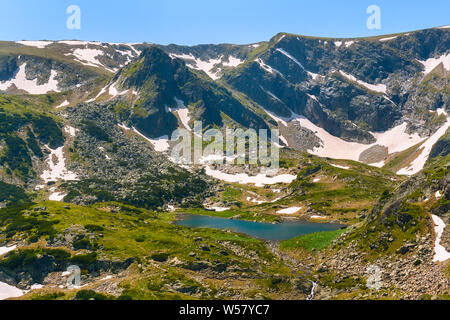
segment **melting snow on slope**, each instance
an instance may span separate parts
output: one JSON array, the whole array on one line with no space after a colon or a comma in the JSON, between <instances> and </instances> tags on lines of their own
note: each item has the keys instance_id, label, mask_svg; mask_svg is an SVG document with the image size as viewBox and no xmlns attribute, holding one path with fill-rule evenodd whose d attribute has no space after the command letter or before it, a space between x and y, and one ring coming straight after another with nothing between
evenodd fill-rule
<instances>
[{"instance_id":1,"label":"melting snow on slope","mask_svg":"<svg viewBox=\"0 0 450 320\"><path fill-rule=\"evenodd\" d=\"M449 71L450 69L450 53L448 53L436 58L430 58L425 61L422 61L418 60L420 63L424 65L425 69L424 73L425 75L429 73L434 69L440 64L442 63L444 64L444 68Z\"/></svg>"},{"instance_id":2,"label":"melting snow on slope","mask_svg":"<svg viewBox=\"0 0 450 320\"><path fill-rule=\"evenodd\" d=\"M229 56L229 61L227 62L223 62L223 65L229 67L235 67L243 63L244 61L232 56Z\"/></svg>"},{"instance_id":3,"label":"melting snow on slope","mask_svg":"<svg viewBox=\"0 0 450 320\"><path fill-rule=\"evenodd\" d=\"M192 130L189 125L190 118L188 109L185 105L183 101L175 97L176 98L174 98L177 104L177 108L175 109L168 109L171 111L175 111L178 115L183 125L187 130L192 131Z\"/></svg>"},{"instance_id":4,"label":"melting snow on slope","mask_svg":"<svg viewBox=\"0 0 450 320\"><path fill-rule=\"evenodd\" d=\"M78 48L74 50L72 54L82 62L83 64L97 67L100 65L101 67L101 63L97 59L98 56L103 55L103 51L98 49L85 49Z\"/></svg>"},{"instance_id":5,"label":"melting snow on slope","mask_svg":"<svg viewBox=\"0 0 450 320\"><path fill-rule=\"evenodd\" d=\"M16 298L22 296L24 293L25 292L21 290L15 287L14 287L2 282L0 282L0 300L3 300L11 298Z\"/></svg>"},{"instance_id":6,"label":"melting snow on slope","mask_svg":"<svg viewBox=\"0 0 450 320\"><path fill-rule=\"evenodd\" d=\"M10 252L16 249L17 247L15 244L14 246L8 247L0 247L0 256L5 255L5 254Z\"/></svg>"},{"instance_id":7,"label":"melting snow on slope","mask_svg":"<svg viewBox=\"0 0 450 320\"><path fill-rule=\"evenodd\" d=\"M337 159L342 159L359 161L359 157L362 152L376 145L386 146L389 153L399 152L407 149L425 140L417 134L410 134L406 133L407 123L403 123L385 132L371 132L377 141L371 145L354 142L349 142L332 135L322 128L314 124L306 117L294 114L289 118L280 117L267 110L262 108L269 116L279 123L287 126L289 121L298 121L301 126L310 130L322 141L320 147L316 147L308 152L321 157L327 157Z\"/></svg>"},{"instance_id":8,"label":"melting snow on slope","mask_svg":"<svg viewBox=\"0 0 450 320\"><path fill-rule=\"evenodd\" d=\"M41 49L44 48L49 45L53 43L54 42L48 41L18 41L17 43L21 44L22 45L34 47L41 48Z\"/></svg>"},{"instance_id":9,"label":"melting snow on slope","mask_svg":"<svg viewBox=\"0 0 450 320\"><path fill-rule=\"evenodd\" d=\"M235 67L244 62L243 61L233 56L229 56L228 62L223 62L223 56L218 57L217 59L210 59L206 61L196 58L192 53L188 55L186 54L169 54L172 58L176 57L187 61L187 65L192 68L197 70L201 70L205 72L208 76L214 80L216 80L220 77L216 74L221 70L217 70L216 72L211 71L218 65L221 64L228 67Z\"/></svg>"},{"instance_id":10,"label":"melting snow on slope","mask_svg":"<svg viewBox=\"0 0 450 320\"><path fill-rule=\"evenodd\" d=\"M74 137L75 137L77 133L79 130L74 128L70 126L66 126L65 125L64 130L69 136Z\"/></svg>"},{"instance_id":11,"label":"melting snow on slope","mask_svg":"<svg viewBox=\"0 0 450 320\"><path fill-rule=\"evenodd\" d=\"M399 36L391 36L393 37L388 37L380 39L378 40L382 42L383 42L392 40L397 38Z\"/></svg>"},{"instance_id":12,"label":"melting snow on slope","mask_svg":"<svg viewBox=\"0 0 450 320\"><path fill-rule=\"evenodd\" d=\"M356 42L354 41L347 41L346 43L345 41L345 45L344 43L345 47L349 48L347 47L349 47Z\"/></svg>"},{"instance_id":13,"label":"melting snow on slope","mask_svg":"<svg viewBox=\"0 0 450 320\"><path fill-rule=\"evenodd\" d=\"M294 214L298 212L303 208L299 207L291 207L289 208L283 209L276 212L276 213L281 214Z\"/></svg>"},{"instance_id":14,"label":"melting snow on slope","mask_svg":"<svg viewBox=\"0 0 450 320\"><path fill-rule=\"evenodd\" d=\"M56 106L56 109L58 109L69 105L70 104L69 101L65 100L65 101L60 104L61 105Z\"/></svg>"},{"instance_id":15,"label":"melting snow on slope","mask_svg":"<svg viewBox=\"0 0 450 320\"><path fill-rule=\"evenodd\" d=\"M347 166L343 166L335 164L331 164L331 166L338 168L347 170L351 168Z\"/></svg>"},{"instance_id":16,"label":"melting snow on slope","mask_svg":"<svg viewBox=\"0 0 450 320\"><path fill-rule=\"evenodd\" d=\"M58 192L54 192L49 196L49 200L52 201L57 201L59 202L63 200L67 194L62 193Z\"/></svg>"},{"instance_id":17,"label":"melting snow on slope","mask_svg":"<svg viewBox=\"0 0 450 320\"><path fill-rule=\"evenodd\" d=\"M276 73L283 77L284 77L282 73L266 64L262 59L258 58L256 61L262 69L269 73L273 74Z\"/></svg>"},{"instance_id":18,"label":"melting snow on slope","mask_svg":"<svg viewBox=\"0 0 450 320\"><path fill-rule=\"evenodd\" d=\"M276 50L284 55L290 59L304 70L305 70L304 66L295 58L287 52L284 50L280 48L276 49Z\"/></svg>"},{"instance_id":19,"label":"melting snow on slope","mask_svg":"<svg viewBox=\"0 0 450 320\"><path fill-rule=\"evenodd\" d=\"M19 68L19 70L13 79L4 82L0 82L0 90L6 90L14 84L18 89L23 90L31 94L45 94L52 91L59 92L57 87L59 82L55 79L57 75L56 71L52 70L49 80L46 84L41 85L37 85L38 79L30 80L26 79L26 67L27 63L23 63Z\"/></svg>"},{"instance_id":20,"label":"melting snow on slope","mask_svg":"<svg viewBox=\"0 0 450 320\"><path fill-rule=\"evenodd\" d=\"M402 151L407 149L423 141L425 139L420 137L417 133L411 135L406 132L407 127L407 123L405 122L387 131L383 132L371 132L372 134L377 140L376 144L387 147L389 153L394 153Z\"/></svg>"},{"instance_id":21,"label":"melting snow on slope","mask_svg":"<svg viewBox=\"0 0 450 320\"><path fill-rule=\"evenodd\" d=\"M90 44L91 45L99 45L103 44L101 42L89 41L71 40L65 40L61 41L57 41L59 42L57 43L70 45L77 46L85 46Z\"/></svg>"},{"instance_id":22,"label":"melting snow on slope","mask_svg":"<svg viewBox=\"0 0 450 320\"><path fill-rule=\"evenodd\" d=\"M170 147L168 142L169 140L168 136L163 136L158 138L152 139L149 138L144 135L135 128L129 128L122 124L118 124L119 127L123 129L128 131L132 131L144 139L152 144L156 152L163 152L168 151Z\"/></svg>"},{"instance_id":23,"label":"melting snow on slope","mask_svg":"<svg viewBox=\"0 0 450 320\"><path fill-rule=\"evenodd\" d=\"M446 225L443 220L439 217L435 215L432 215L432 219L434 223L435 227L434 228L436 234L435 247L434 246L435 254L433 260L433 262L443 262L449 259L450 259L450 254L440 243L443 232L446 226Z\"/></svg>"},{"instance_id":24,"label":"melting snow on slope","mask_svg":"<svg viewBox=\"0 0 450 320\"><path fill-rule=\"evenodd\" d=\"M296 175L286 174L278 175L273 177L269 177L264 174L259 174L255 176L250 176L244 173L238 174L231 174L225 173L221 171L212 169L208 166L206 166L205 171L206 174L217 179L231 183L248 184L254 184L258 187L262 187L265 185L270 185L280 183L290 183L296 179Z\"/></svg>"},{"instance_id":25,"label":"melting snow on slope","mask_svg":"<svg viewBox=\"0 0 450 320\"><path fill-rule=\"evenodd\" d=\"M421 152L407 167L403 168L396 173L402 175L412 175L417 173L422 170L425 164L429 157L431 151L433 147L440 138L445 134L447 130L450 126L450 117L447 117L446 123L429 138L420 146Z\"/></svg>"},{"instance_id":26,"label":"melting snow on slope","mask_svg":"<svg viewBox=\"0 0 450 320\"><path fill-rule=\"evenodd\" d=\"M207 210L215 211L216 212L222 212L230 210L232 208L224 207L212 206L214 207L206 207Z\"/></svg>"},{"instance_id":27,"label":"melting snow on slope","mask_svg":"<svg viewBox=\"0 0 450 320\"><path fill-rule=\"evenodd\" d=\"M359 80L355 77L340 70L339 73L348 79L354 82L356 82L362 86L368 89L373 91L382 93L386 93L387 88L386 85L382 84L378 84L376 85L370 84L361 80Z\"/></svg>"},{"instance_id":28,"label":"melting snow on slope","mask_svg":"<svg viewBox=\"0 0 450 320\"><path fill-rule=\"evenodd\" d=\"M359 155L370 146L354 142L348 142L338 137L332 135L325 130L317 126L310 121L306 118L302 116L298 116L294 119L299 122L300 122L301 126L306 128L314 132L319 139L322 140L322 146L318 148L317 147L309 151L313 154L317 155L321 157L328 157L340 159L345 159L359 161Z\"/></svg>"},{"instance_id":29,"label":"melting snow on slope","mask_svg":"<svg viewBox=\"0 0 450 320\"><path fill-rule=\"evenodd\" d=\"M46 148L51 152L49 158L47 162L49 169L44 171L41 177L46 183L51 182L56 182L60 179L66 181L77 180L77 175L74 173L66 169L65 162L63 147L60 147L56 149L50 149L46 144Z\"/></svg>"}]
</instances>

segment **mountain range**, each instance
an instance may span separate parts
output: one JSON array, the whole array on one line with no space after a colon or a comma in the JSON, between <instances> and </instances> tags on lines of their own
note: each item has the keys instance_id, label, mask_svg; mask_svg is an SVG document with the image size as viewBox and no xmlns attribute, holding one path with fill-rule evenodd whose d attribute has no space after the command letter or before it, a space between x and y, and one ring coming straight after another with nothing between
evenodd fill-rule
<instances>
[{"instance_id":1,"label":"mountain range","mask_svg":"<svg viewBox=\"0 0 450 320\"><path fill-rule=\"evenodd\" d=\"M19 247L0 258L0 281L27 291L35 282L52 284L52 277L80 254L93 261L84 264L91 274L85 279L110 298L167 298L164 287L179 297L215 298L306 298L311 292L310 282L319 283L318 298L448 298L450 232L448 228L450 185L449 165L450 31L449 26L382 36L350 39L322 38L280 33L268 41L245 45L230 44L186 46L147 43L121 44L73 40L0 42L0 207L0 245ZM175 143L169 137L179 127L194 133L194 121L201 121L204 129L278 129L280 133L280 171L274 176L261 174L258 166L232 166L222 163L186 166L174 163L169 155ZM179 213L215 215L229 218L273 222L294 219L347 224L346 232L335 233L325 247L309 250L303 237L276 245L207 232L203 236L167 223ZM376 293L367 288L365 266L376 263L386 270L388 285ZM133 234L146 226L183 234L192 252L179 253L183 238L171 241L156 232ZM241 280L248 277L254 282L247 291L240 286L218 294L219 279L229 277ZM155 263L169 272L158 286L139 289L155 270ZM118 288L102 290L99 277L106 272L117 275ZM134 251L128 239L119 244L111 239L128 236L142 246ZM195 277L192 272L204 275L190 290L186 289ZM54 295L73 299L73 293L51 291ZM210 250L216 246L225 252L218 259ZM22 262L29 258L37 271ZM208 250L195 243L207 241ZM292 279L289 269L300 273ZM181 287L169 277L180 279Z\"/></svg>"}]
</instances>

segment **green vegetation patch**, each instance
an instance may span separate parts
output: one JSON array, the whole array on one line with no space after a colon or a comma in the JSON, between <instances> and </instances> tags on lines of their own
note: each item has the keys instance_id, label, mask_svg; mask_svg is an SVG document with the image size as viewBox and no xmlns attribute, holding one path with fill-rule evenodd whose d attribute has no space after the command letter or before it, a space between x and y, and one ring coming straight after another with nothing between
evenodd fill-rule
<instances>
[{"instance_id":1,"label":"green vegetation patch","mask_svg":"<svg viewBox=\"0 0 450 320\"><path fill-rule=\"evenodd\" d=\"M340 230L314 233L301 236L288 240L282 241L280 245L280 249L285 250L292 250L302 248L310 251L314 250L321 250L326 248L330 246L332 242L345 232L347 231L344 229Z\"/></svg>"}]
</instances>

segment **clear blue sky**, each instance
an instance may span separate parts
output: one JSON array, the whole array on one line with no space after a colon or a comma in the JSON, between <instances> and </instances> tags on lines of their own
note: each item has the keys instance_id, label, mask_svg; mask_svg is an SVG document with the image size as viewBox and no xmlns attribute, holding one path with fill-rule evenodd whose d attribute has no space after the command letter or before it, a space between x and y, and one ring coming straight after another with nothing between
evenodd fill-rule
<instances>
[{"instance_id":1,"label":"clear blue sky","mask_svg":"<svg viewBox=\"0 0 450 320\"><path fill-rule=\"evenodd\" d=\"M173 43L190 45L204 43L250 43L269 39L278 32L286 32L316 36L347 37L367 36L407 31L450 24L450 0L262 0L190 0L68 0L0 0L0 40L35 40L48 39L53 40L68 39L95 40L107 42L151 42L163 44ZM68 5L78 5L81 10L81 30L68 30L65 22L69 16L66 12ZM381 30L369 30L366 26L366 21L369 16L366 12L367 7L373 4L381 7Z\"/></svg>"}]
</instances>

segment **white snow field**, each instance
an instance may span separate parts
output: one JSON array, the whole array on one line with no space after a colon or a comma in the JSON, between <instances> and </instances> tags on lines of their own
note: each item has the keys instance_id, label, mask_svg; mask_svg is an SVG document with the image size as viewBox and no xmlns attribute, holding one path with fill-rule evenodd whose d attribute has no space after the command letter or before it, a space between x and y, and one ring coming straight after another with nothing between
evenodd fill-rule
<instances>
[{"instance_id":1,"label":"white snow field","mask_svg":"<svg viewBox=\"0 0 450 320\"><path fill-rule=\"evenodd\" d=\"M64 181L77 180L77 175L66 168L64 155L63 146L56 149L52 149L46 145L46 148L51 152L47 160L48 170L46 170L42 173L41 178L45 183L52 182L56 182L60 179Z\"/></svg>"},{"instance_id":2,"label":"white snow field","mask_svg":"<svg viewBox=\"0 0 450 320\"><path fill-rule=\"evenodd\" d=\"M169 109L169 111L177 113L183 125L188 131L192 131L192 130L189 125L190 118L189 114L189 110L185 105L183 101L177 98L174 98L177 104L177 108L175 109Z\"/></svg>"},{"instance_id":3,"label":"white snow field","mask_svg":"<svg viewBox=\"0 0 450 320\"><path fill-rule=\"evenodd\" d=\"M433 262L443 262L449 259L450 259L450 252L446 251L445 247L443 247L440 243L443 232L446 226L445 222L439 217L435 215L432 215L432 219L434 223L435 227L434 228L436 235L435 245L434 249L435 253L433 260Z\"/></svg>"},{"instance_id":4,"label":"white snow field","mask_svg":"<svg viewBox=\"0 0 450 320\"><path fill-rule=\"evenodd\" d=\"M417 60L424 65L425 69L424 73L425 75L429 73L436 68L439 64L443 63L445 69L448 71L450 70L450 53L448 53L436 58L430 58L424 61Z\"/></svg>"},{"instance_id":5,"label":"white snow field","mask_svg":"<svg viewBox=\"0 0 450 320\"><path fill-rule=\"evenodd\" d=\"M380 39L378 40L382 42L383 42L392 40L397 38L399 36L390 36L392 37L388 37Z\"/></svg>"},{"instance_id":6,"label":"white snow field","mask_svg":"<svg viewBox=\"0 0 450 320\"><path fill-rule=\"evenodd\" d=\"M273 177L269 177L264 174L259 174L255 176L250 176L244 173L236 174L230 174L223 172L219 170L214 170L207 166L206 165L205 170L206 174L217 179L231 183L248 184L253 184L257 187L262 187L265 185L270 185L280 183L290 183L296 179L296 175L286 174L278 175Z\"/></svg>"},{"instance_id":7,"label":"white snow field","mask_svg":"<svg viewBox=\"0 0 450 320\"><path fill-rule=\"evenodd\" d=\"M299 207L291 207L289 208L283 209L276 212L276 213L281 214L294 214L298 212L303 208Z\"/></svg>"},{"instance_id":8,"label":"white snow field","mask_svg":"<svg viewBox=\"0 0 450 320\"><path fill-rule=\"evenodd\" d=\"M399 152L407 149L410 147L415 145L423 140L418 134L411 135L406 133L407 124L404 123L385 132L379 133L372 133L377 140L375 143L368 145L355 142L349 142L332 135L325 130L317 126L303 116L297 116L296 120L304 127L313 131L320 140L322 140L322 146L318 148L315 148L309 152L321 157L327 157L337 159L344 159L358 161L361 153L375 145L379 145L387 147L389 153Z\"/></svg>"},{"instance_id":9,"label":"white snow field","mask_svg":"<svg viewBox=\"0 0 450 320\"><path fill-rule=\"evenodd\" d=\"M229 67L235 67L239 65L244 62L238 58L231 56L228 57L228 61L223 61L225 60L223 55L215 59L212 58L206 61L200 59L196 57L191 53L189 55L185 54L170 54L171 58L179 58L186 61L187 66L193 69L198 70L204 71L208 76L214 80L220 79L218 73L222 70L217 66L221 64L224 66ZM217 68L217 70L213 71L214 68Z\"/></svg>"},{"instance_id":10,"label":"white snow field","mask_svg":"<svg viewBox=\"0 0 450 320\"><path fill-rule=\"evenodd\" d=\"M49 45L55 43L51 41L17 41L16 43L23 45L28 46L34 47L42 49Z\"/></svg>"},{"instance_id":11,"label":"white snow field","mask_svg":"<svg viewBox=\"0 0 450 320\"><path fill-rule=\"evenodd\" d=\"M209 210L217 212L222 212L230 210L232 208L224 207L213 206L211 207L206 207L207 210Z\"/></svg>"},{"instance_id":12,"label":"white snow field","mask_svg":"<svg viewBox=\"0 0 450 320\"><path fill-rule=\"evenodd\" d=\"M331 166L338 168L347 170L351 168L347 166L345 166L335 164L331 164Z\"/></svg>"},{"instance_id":13,"label":"white snow field","mask_svg":"<svg viewBox=\"0 0 450 320\"><path fill-rule=\"evenodd\" d=\"M420 146L421 152L407 167L403 168L396 173L402 175L413 175L417 173L422 170L425 164L429 157L431 151L433 147L438 141L447 131L450 126L450 117L447 117L446 123L439 129Z\"/></svg>"},{"instance_id":14,"label":"white snow field","mask_svg":"<svg viewBox=\"0 0 450 320\"><path fill-rule=\"evenodd\" d=\"M15 244L14 246L8 247L0 247L0 256L1 256L16 249L17 247Z\"/></svg>"},{"instance_id":15,"label":"white snow field","mask_svg":"<svg viewBox=\"0 0 450 320\"><path fill-rule=\"evenodd\" d=\"M163 136L158 138L152 139L149 138L144 135L135 128L129 128L127 127L123 124L118 124L119 127L125 130L134 132L135 133L147 141L151 143L155 150L155 151L160 152L164 152L168 150L169 150L170 146L168 142L169 142L169 140L168 136Z\"/></svg>"},{"instance_id":16,"label":"white snow field","mask_svg":"<svg viewBox=\"0 0 450 320\"><path fill-rule=\"evenodd\" d=\"M45 94L52 91L56 92L60 92L58 89L58 81L55 79L58 73L54 70L52 70L49 80L46 84L38 85L37 83L38 79L30 80L26 79L26 67L27 63L23 63L20 67L14 78L4 82L0 82L0 90L5 90L9 89L13 85L15 85L17 89L25 91L30 94Z\"/></svg>"},{"instance_id":17,"label":"white snow field","mask_svg":"<svg viewBox=\"0 0 450 320\"><path fill-rule=\"evenodd\" d=\"M282 73L266 64L261 58L258 58L256 61L262 69L271 74L273 74L275 73L281 76L281 77L285 77L284 76Z\"/></svg>"},{"instance_id":18,"label":"white snow field","mask_svg":"<svg viewBox=\"0 0 450 320\"><path fill-rule=\"evenodd\" d=\"M332 135L322 128L314 124L308 118L292 113L291 118L286 118L278 116L268 110L261 107L269 116L277 122L287 126L290 121L298 121L301 126L310 130L321 140L321 146L308 151L312 154L322 157L327 157L335 159L341 159L359 161L360 154L364 151L376 145L387 146L389 154L405 150L427 139L421 138L417 133L409 134L406 132L407 126L406 122L384 132L370 132L377 141L371 144L365 144L354 142L349 142ZM377 163L373 166L380 166L382 163Z\"/></svg>"},{"instance_id":19,"label":"white snow field","mask_svg":"<svg viewBox=\"0 0 450 320\"><path fill-rule=\"evenodd\" d=\"M76 135L79 130L70 126L66 126L65 125L64 130L70 137L75 137Z\"/></svg>"},{"instance_id":20,"label":"white snow field","mask_svg":"<svg viewBox=\"0 0 450 320\"><path fill-rule=\"evenodd\" d=\"M56 106L56 109L58 109L69 105L70 104L68 100L65 100L65 101L60 104L61 105Z\"/></svg>"},{"instance_id":21,"label":"white snow field","mask_svg":"<svg viewBox=\"0 0 450 320\"><path fill-rule=\"evenodd\" d=\"M2 282L0 282L0 300L4 300L10 298L14 298L22 296L24 293L23 291L19 289ZM1 256L16 249L18 247L16 246L12 246L10 247L0 247L0 256Z\"/></svg>"},{"instance_id":22,"label":"white snow field","mask_svg":"<svg viewBox=\"0 0 450 320\"><path fill-rule=\"evenodd\" d=\"M284 50L280 48L277 48L276 50L284 55L288 58L290 59L304 70L306 70L304 66L295 58L287 52Z\"/></svg>"},{"instance_id":23,"label":"white snow field","mask_svg":"<svg viewBox=\"0 0 450 320\"><path fill-rule=\"evenodd\" d=\"M378 92L381 93L386 93L387 89L386 85L382 84L376 84L376 85L368 83L358 79L352 75L348 74L343 71L339 70L339 73L349 80L355 82L364 87L372 91Z\"/></svg>"},{"instance_id":24,"label":"white snow field","mask_svg":"<svg viewBox=\"0 0 450 320\"><path fill-rule=\"evenodd\" d=\"M0 282L0 300L3 300L11 298L16 298L21 296L24 295L25 292L15 287L14 287L2 282Z\"/></svg>"}]
</instances>

